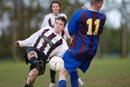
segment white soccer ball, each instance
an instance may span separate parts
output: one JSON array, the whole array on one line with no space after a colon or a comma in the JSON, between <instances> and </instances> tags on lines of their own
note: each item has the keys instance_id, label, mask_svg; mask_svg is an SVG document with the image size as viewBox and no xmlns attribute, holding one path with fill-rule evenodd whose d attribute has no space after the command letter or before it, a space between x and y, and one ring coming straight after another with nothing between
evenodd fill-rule
<instances>
[{"instance_id":1,"label":"white soccer ball","mask_svg":"<svg viewBox=\"0 0 130 87\"><path fill-rule=\"evenodd\" d=\"M49 62L49 65L50 69L54 70L55 71L59 71L63 69L64 67L64 62L62 58L57 56L55 56L51 58Z\"/></svg>"}]
</instances>

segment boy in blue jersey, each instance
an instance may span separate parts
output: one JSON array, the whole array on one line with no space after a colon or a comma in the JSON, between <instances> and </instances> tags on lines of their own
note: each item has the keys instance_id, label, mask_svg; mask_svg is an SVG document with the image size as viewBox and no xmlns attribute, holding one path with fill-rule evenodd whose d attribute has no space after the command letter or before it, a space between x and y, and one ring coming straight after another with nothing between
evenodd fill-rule
<instances>
[{"instance_id":1,"label":"boy in blue jersey","mask_svg":"<svg viewBox=\"0 0 130 87\"><path fill-rule=\"evenodd\" d=\"M106 19L106 18L105 14L99 12L99 11L102 6L104 0L90 0L91 5L90 6L88 9L84 10L77 10L73 15L68 25L68 31L71 36L73 35L74 37L71 45L64 55L63 58L65 65L65 69L61 71L60 70L59 77L58 87L66 87L66 77L69 72L71 84L71 87L78 87L78 75L76 69L78 68L80 69L85 73L89 67L90 64L94 56L95 56L99 41L101 33L102 33L104 24Z\"/></svg>"}]
</instances>

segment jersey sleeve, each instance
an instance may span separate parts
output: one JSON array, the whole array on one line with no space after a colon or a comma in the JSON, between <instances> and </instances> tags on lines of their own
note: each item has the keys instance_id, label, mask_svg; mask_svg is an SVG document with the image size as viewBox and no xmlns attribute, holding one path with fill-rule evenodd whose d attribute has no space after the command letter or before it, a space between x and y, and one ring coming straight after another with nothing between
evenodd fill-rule
<instances>
[{"instance_id":1,"label":"jersey sleeve","mask_svg":"<svg viewBox=\"0 0 130 87\"><path fill-rule=\"evenodd\" d=\"M45 30L46 29L42 28L36 32L26 39L24 40L19 40L18 42L21 48L22 47L32 46L33 44L42 33L44 29Z\"/></svg>"},{"instance_id":2,"label":"jersey sleeve","mask_svg":"<svg viewBox=\"0 0 130 87\"><path fill-rule=\"evenodd\" d=\"M68 31L71 36L75 33L77 28L76 28L78 25L78 21L80 18L80 11L78 9L73 15L71 18L69 23L68 24Z\"/></svg>"},{"instance_id":3,"label":"jersey sleeve","mask_svg":"<svg viewBox=\"0 0 130 87\"><path fill-rule=\"evenodd\" d=\"M57 50L56 56L58 56L62 57L68 48L68 46L65 40L63 40L63 44L60 46L59 47Z\"/></svg>"},{"instance_id":4,"label":"jersey sleeve","mask_svg":"<svg viewBox=\"0 0 130 87\"><path fill-rule=\"evenodd\" d=\"M103 31L104 27L104 26L106 19L106 15L103 15L101 21L101 26L99 30L99 34L100 36Z\"/></svg>"}]
</instances>

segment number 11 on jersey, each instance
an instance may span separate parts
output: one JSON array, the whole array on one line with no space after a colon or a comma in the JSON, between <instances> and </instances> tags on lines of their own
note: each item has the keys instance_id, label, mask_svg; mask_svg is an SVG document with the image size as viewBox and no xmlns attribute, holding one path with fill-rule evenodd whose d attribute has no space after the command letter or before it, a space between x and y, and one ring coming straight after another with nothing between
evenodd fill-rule
<instances>
[{"instance_id":1,"label":"number 11 on jersey","mask_svg":"<svg viewBox=\"0 0 130 87\"><path fill-rule=\"evenodd\" d=\"M93 20L91 18L86 21L86 22L88 25L88 30L87 35L96 35L98 32L99 27L100 23L100 20L98 19L97 18L94 22L95 27L96 26L94 30L94 32L92 32L92 29L93 25L92 27Z\"/></svg>"}]
</instances>

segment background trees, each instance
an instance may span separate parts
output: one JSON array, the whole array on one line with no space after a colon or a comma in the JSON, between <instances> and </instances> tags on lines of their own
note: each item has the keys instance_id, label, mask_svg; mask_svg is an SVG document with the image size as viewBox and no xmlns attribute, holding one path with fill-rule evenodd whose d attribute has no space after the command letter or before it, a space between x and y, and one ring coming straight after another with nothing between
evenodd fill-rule
<instances>
[{"instance_id":1,"label":"background trees","mask_svg":"<svg viewBox=\"0 0 130 87\"><path fill-rule=\"evenodd\" d=\"M26 38L31 34L40 28L41 23L45 15L50 11L49 9L49 5L52 0L6 0L0 0L0 7L1 5L0 12L0 59L13 58L13 60L17 61L22 58L23 54L23 49L17 48L14 46L14 42L18 39L22 39ZM117 0L119 1L113 0L105 0L105 3L103 8L102 11L107 14L107 23L106 23L103 35L102 34L100 45L98 49L98 53L97 56L112 55L119 55L123 57L127 57L130 52L130 45L129 47L130 42L129 37L130 37L129 32L130 34L130 26L129 22L130 18L129 16L130 14L130 10L129 5L130 7L130 1L128 0ZM86 3L86 0L58 0L61 2L62 6L62 12L66 13L68 17L69 19L73 13L76 9L80 9L81 6ZM108 14L119 15L119 18L116 19L114 16L109 17L111 16ZM115 27L115 23L113 22L118 22L120 25L117 27Z\"/></svg>"}]
</instances>

